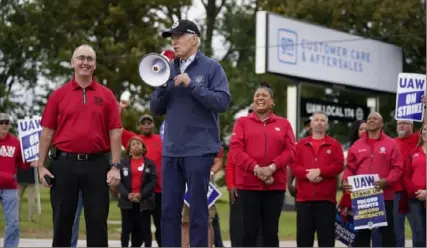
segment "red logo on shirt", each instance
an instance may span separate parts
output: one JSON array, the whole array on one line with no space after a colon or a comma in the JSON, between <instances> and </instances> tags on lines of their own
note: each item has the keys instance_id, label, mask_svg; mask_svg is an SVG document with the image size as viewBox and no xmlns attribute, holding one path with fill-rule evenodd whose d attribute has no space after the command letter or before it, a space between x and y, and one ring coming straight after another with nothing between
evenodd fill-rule
<instances>
[{"instance_id":1,"label":"red logo on shirt","mask_svg":"<svg viewBox=\"0 0 427 248\"><path fill-rule=\"evenodd\" d=\"M103 103L103 99L101 97L97 96L95 96L94 99L94 103L98 105L102 105Z\"/></svg>"}]
</instances>

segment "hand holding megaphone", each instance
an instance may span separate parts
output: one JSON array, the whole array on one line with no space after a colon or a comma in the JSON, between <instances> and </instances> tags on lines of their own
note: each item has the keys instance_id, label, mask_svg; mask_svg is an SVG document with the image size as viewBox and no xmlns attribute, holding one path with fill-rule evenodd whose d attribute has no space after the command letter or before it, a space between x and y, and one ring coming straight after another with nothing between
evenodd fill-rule
<instances>
[{"instance_id":1,"label":"hand holding megaphone","mask_svg":"<svg viewBox=\"0 0 427 248\"><path fill-rule=\"evenodd\" d=\"M120 97L119 107L120 113L124 110L123 109L127 108L129 104L130 96L130 92L128 91L124 91Z\"/></svg>"},{"instance_id":2,"label":"hand holding megaphone","mask_svg":"<svg viewBox=\"0 0 427 248\"><path fill-rule=\"evenodd\" d=\"M142 80L147 84L153 87L157 87L165 85L171 77L171 72L170 65L175 57L175 53L171 50L165 50L160 54L154 53L150 53L144 56L141 60L139 64L139 74Z\"/></svg>"}]
</instances>

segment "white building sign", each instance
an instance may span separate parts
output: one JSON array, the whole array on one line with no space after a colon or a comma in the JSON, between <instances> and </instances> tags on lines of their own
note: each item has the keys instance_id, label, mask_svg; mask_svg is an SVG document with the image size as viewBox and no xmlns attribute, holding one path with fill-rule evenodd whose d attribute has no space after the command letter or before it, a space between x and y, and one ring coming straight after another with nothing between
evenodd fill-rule
<instances>
[{"instance_id":1,"label":"white building sign","mask_svg":"<svg viewBox=\"0 0 427 248\"><path fill-rule=\"evenodd\" d=\"M284 17L276 14L262 11L257 13L256 36L256 73L273 73L314 80L380 91L395 93L398 75L402 70L402 48L393 45L361 37Z\"/></svg>"}]
</instances>

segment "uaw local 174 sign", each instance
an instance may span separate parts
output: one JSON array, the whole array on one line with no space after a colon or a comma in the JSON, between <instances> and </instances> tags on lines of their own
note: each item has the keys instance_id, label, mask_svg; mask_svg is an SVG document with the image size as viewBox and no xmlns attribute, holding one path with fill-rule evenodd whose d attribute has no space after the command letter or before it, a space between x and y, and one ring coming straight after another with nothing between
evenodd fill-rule
<instances>
[{"instance_id":1,"label":"uaw local 174 sign","mask_svg":"<svg viewBox=\"0 0 427 248\"><path fill-rule=\"evenodd\" d=\"M352 187L352 191L351 195L353 219L354 230L367 229L371 229L384 226L387 226L386 214L384 201L383 190L379 189L375 186L375 181L380 181L378 174L368 174L364 175L352 176L348 178L348 182Z\"/></svg>"},{"instance_id":2,"label":"uaw local 174 sign","mask_svg":"<svg viewBox=\"0 0 427 248\"><path fill-rule=\"evenodd\" d=\"M209 208L214 205L216 201L220 198L221 194L221 192L215 187L213 183L209 183L208 190L207 198L208 200L208 206ZM189 200L190 199L189 196L188 188L186 185L186 191L184 197L184 203L188 206L190 207Z\"/></svg>"},{"instance_id":3,"label":"uaw local 174 sign","mask_svg":"<svg viewBox=\"0 0 427 248\"><path fill-rule=\"evenodd\" d=\"M38 160L39 156L39 144L40 136L42 128L40 124L41 119L40 117L36 117L31 119L24 119L18 120L18 128L19 136L21 147L23 161L27 163Z\"/></svg>"},{"instance_id":4,"label":"uaw local 174 sign","mask_svg":"<svg viewBox=\"0 0 427 248\"><path fill-rule=\"evenodd\" d=\"M426 75L424 74L404 73L400 73L398 78L396 100L395 120L409 120L413 121L422 122L423 120L424 111L423 110L422 97L425 93L426 89Z\"/></svg>"}]
</instances>

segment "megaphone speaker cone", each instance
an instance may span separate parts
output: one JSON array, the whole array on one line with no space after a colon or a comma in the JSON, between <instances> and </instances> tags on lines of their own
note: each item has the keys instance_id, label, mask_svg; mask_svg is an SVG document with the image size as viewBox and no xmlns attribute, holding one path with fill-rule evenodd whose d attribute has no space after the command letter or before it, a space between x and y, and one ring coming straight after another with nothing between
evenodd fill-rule
<instances>
[{"instance_id":1,"label":"megaphone speaker cone","mask_svg":"<svg viewBox=\"0 0 427 248\"><path fill-rule=\"evenodd\" d=\"M169 62L166 58L159 54L151 53L144 56L141 60L139 64L139 74L142 80L148 85L154 87L158 87L164 85L170 79L171 75L171 71Z\"/></svg>"}]
</instances>

